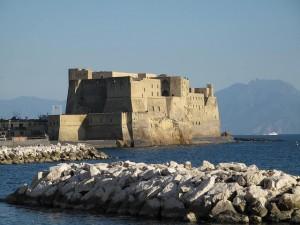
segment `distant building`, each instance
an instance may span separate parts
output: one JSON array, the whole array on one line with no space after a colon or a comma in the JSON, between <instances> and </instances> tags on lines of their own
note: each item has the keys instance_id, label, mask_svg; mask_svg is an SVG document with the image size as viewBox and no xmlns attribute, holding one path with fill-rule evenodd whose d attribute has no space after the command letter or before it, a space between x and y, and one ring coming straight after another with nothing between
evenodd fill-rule
<instances>
[{"instance_id":1,"label":"distant building","mask_svg":"<svg viewBox=\"0 0 300 225\"><path fill-rule=\"evenodd\" d=\"M172 144L197 143L197 140L203 137L213 137L220 136L220 122L217 102L211 83L203 88L191 88L189 80L187 78L179 76L171 76L163 74L159 75L146 73L130 73L107 71L94 72L90 70L82 69L69 69L69 86L66 110L66 115L49 116L48 129L50 138L65 141L72 141L98 139L103 140L118 140L126 145L149 145Z\"/></svg>"},{"instance_id":2,"label":"distant building","mask_svg":"<svg viewBox=\"0 0 300 225\"><path fill-rule=\"evenodd\" d=\"M54 115L58 115L62 114L62 105L52 105L52 109L51 114Z\"/></svg>"},{"instance_id":3,"label":"distant building","mask_svg":"<svg viewBox=\"0 0 300 225\"><path fill-rule=\"evenodd\" d=\"M0 136L4 136L8 139L10 139L13 137L19 137L38 138L44 137L47 132L47 118L33 119L25 119L13 118L8 120L0 119Z\"/></svg>"}]
</instances>

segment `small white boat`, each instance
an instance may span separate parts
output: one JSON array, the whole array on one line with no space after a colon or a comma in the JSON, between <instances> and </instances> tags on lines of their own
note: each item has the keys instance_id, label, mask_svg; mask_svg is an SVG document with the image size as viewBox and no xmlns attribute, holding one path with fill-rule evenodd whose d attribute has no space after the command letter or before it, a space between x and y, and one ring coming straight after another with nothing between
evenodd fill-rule
<instances>
[{"instance_id":1,"label":"small white boat","mask_svg":"<svg viewBox=\"0 0 300 225\"><path fill-rule=\"evenodd\" d=\"M274 136L279 134L278 133L274 131L267 134L268 135Z\"/></svg>"}]
</instances>

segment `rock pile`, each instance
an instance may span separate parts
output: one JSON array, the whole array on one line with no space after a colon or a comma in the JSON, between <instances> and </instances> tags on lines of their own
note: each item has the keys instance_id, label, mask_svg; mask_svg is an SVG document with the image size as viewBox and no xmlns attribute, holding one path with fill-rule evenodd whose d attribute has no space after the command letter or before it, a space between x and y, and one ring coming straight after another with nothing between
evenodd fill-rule
<instances>
[{"instance_id":1,"label":"rock pile","mask_svg":"<svg viewBox=\"0 0 300 225\"><path fill-rule=\"evenodd\" d=\"M20 146L12 148L4 146L0 147L0 164L17 164L21 163L44 162L61 161L72 160L95 159L106 159L107 155L99 151L93 147L83 144L79 144L75 145L67 144L62 145L59 143L55 145L43 145L20 147Z\"/></svg>"},{"instance_id":2,"label":"rock pile","mask_svg":"<svg viewBox=\"0 0 300 225\"><path fill-rule=\"evenodd\" d=\"M157 218L165 218L190 221L190 222L211 221L226 223L260 223L264 221L280 222L284 221L300 223L300 177L289 175L279 170L259 170L255 165L247 166L242 163L222 163L214 165L206 161L199 167L193 167L190 162L179 164L172 161L165 164L154 164L136 163L128 161L122 162L88 164L84 163L78 164L62 164L52 167L47 171L38 172L30 185L24 185L20 187L12 194L7 197L8 203L88 210L95 210L101 213L112 213Z\"/></svg>"}]
</instances>

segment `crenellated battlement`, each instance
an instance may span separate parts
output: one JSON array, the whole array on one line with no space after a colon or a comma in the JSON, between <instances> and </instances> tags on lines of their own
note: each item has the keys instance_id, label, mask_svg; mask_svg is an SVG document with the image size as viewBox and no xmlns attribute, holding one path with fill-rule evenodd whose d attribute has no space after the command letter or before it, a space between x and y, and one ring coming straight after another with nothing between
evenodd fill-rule
<instances>
[{"instance_id":1,"label":"crenellated battlement","mask_svg":"<svg viewBox=\"0 0 300 225\"><path fill-rule=\"evenodd\" d=\"M70 69L69 70L69 80L75 80L94 79L103 79L110 78L115 77L113 78L122 77L129 77L142 79L145 78L153 78L158 76L156 74L148 73L133 73L127 72L107 71L93 71L89 69L72 68Z\"/></svg>"}]
</instances>

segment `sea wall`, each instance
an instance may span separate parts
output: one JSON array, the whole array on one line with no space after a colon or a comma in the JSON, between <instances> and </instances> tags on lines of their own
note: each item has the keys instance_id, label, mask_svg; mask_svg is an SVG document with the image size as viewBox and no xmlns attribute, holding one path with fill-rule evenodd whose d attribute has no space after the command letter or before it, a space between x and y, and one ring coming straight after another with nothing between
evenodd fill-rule
<instances>
[{"instance_id":1,"label":"sea wall","mask_svg":"<svg viewBox=\"0 0 300 225\"><path fill-rule=\"evenodd\" d=\"M278 170L259 170L255 165L247 166L242 163L222 163L214 165L206 161L198 167L192 167L190 162L179 164L173 161L163 164L149 164L126 161L121 162L89 164L83 163L79 164L65 163L52 167L47 171L38 172L30 185L25 184L19 188L6 199L8 203L85 210L92 210L101 213L111 213L144 217L173 219L194 222L210 221L224 223L260 223L264 221L277 222L289 222L300 223L300 177L290 175Z\"/></svg>"},{"instance_id":2,"label":"sea wall","mask_svg":"<svg viewBox=\"0 0 300 225\"><path fill-rule=\"evenodd\" d=\"M67 144L62 145L59 143L55 145L47 145L25 146L12 147L0 146L0 164L13 164L28 163L41 162L64 161L70 160L74 161L76 160L91 159L105 159L109 157L104 153L99 151L93 147L83 144L79 144L75 145Z\"/></svg>"}]
</instances>

